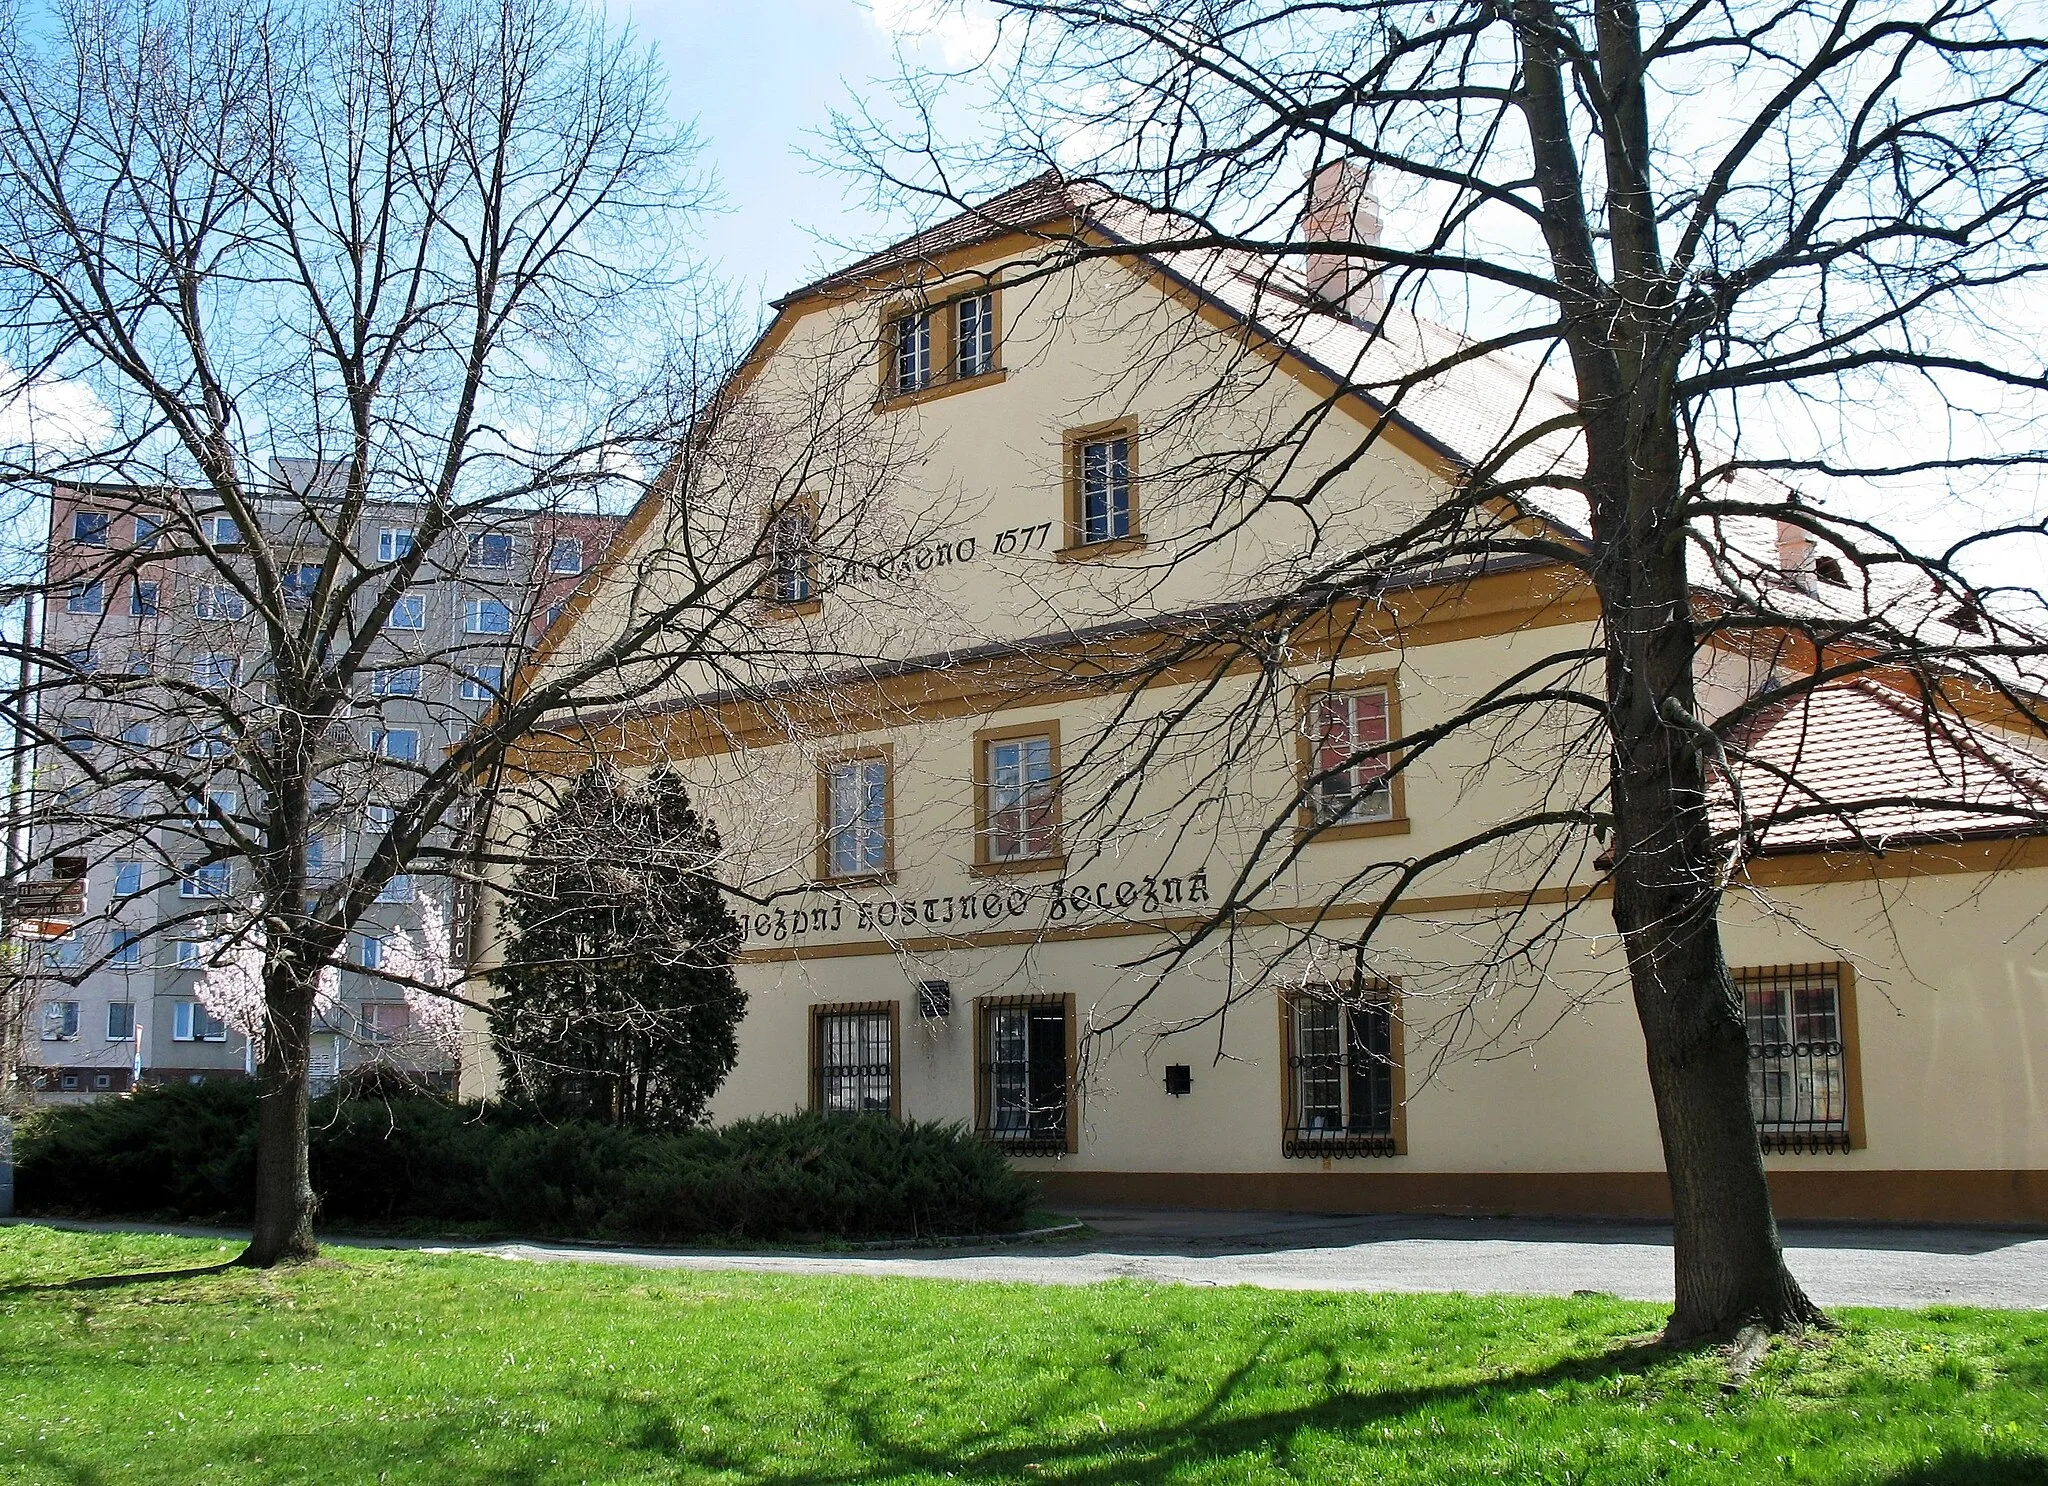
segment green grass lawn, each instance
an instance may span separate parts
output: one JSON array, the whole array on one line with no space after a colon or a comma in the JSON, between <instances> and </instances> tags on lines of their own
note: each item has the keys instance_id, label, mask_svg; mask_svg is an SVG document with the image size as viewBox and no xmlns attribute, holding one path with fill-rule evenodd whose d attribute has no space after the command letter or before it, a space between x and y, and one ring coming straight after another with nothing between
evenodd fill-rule
<instances>
[{"instance_id":1,"label":"green grass lawn","mask_svg":"<svg viewBox=\"0 0 2048 1486\"><path fill-rule=\"evenodd\" d=\"M1846 1311L1840 1334L1773 1353L1732 1395L1718 1355L1645 1350L1661 1308L1613 1301L1330 1295L1123 1285L1068 1289L910 1281L683 1274L336 1249L322 1265L278 1274L235 1273L87 1291L38 1288L86 1275L216 1263L234 1250L204 1240L74 1234L0 1227L0 1483L237 1482L547 1483L700 1481L835 1482L1872 1482L1953 1486L2048 1481L2048 1314Z\"/></svg>"}]
</instances>

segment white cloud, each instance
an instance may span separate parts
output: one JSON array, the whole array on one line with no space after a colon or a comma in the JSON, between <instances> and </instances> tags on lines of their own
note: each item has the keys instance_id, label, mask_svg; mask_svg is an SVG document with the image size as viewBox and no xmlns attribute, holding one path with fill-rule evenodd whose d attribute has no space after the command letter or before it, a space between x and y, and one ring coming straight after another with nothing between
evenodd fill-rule
<instances>
[{"instance_id":1,"label":"white cloud","mask_svg":"<svg viewBox=\"0 0 2048 1486\"><path fill-rule=\"evenodd\" d=\"M946 67L962 67L986 59L998 40L997 16L987 7L972 0L869 0L867 8L874 23L890 40L908 48L935 51Z\"/></svg>"},{"instance_id":2,"label":"white cloud","mask_svg":"<svg viewBox=\"0 0 2048 1486\"><path fill-rule=\"evenodd\" d=\"M0 449L32 450L63 454L85 451L104 441L111 432L112 421L109 412L90 388L77 381L24 378L5 362L0 362Z\"/></svg>"}]
</instances>

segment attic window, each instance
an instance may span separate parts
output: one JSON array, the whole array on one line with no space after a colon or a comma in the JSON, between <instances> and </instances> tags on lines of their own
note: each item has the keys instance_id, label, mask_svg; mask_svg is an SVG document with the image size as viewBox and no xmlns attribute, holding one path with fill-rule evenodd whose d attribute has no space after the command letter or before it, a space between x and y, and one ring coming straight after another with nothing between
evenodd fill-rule
<instances>
[{"instance_id":1,"label":"attic window","mask_svg":"<svg viewBox=\"0 0 2048 1486\"><path fill-rule=\"evenodd\" d=\"M881 403L885 406L1000 380L1000 306L993 288L958 296L935 305L903 308L885 314L882 353Z\"/></svg>"},{"instance_id":2,"label":"attic window","mask_svg":"<svg viewBox=\"0 0 2048 1486\"><path fill-rule=\"evenodd\" d=\"M1821 555L1814 559L1813 570L1818 581L1845 588L1849 586L1844 570L1838 558L1831 555Z\"/></svg>"},{"instance_id":3,"label":"attic window","mask_svg":"<svg viewBox=\"0 0 2048 1486\"><path fill-rule=\"evenodd\" d=\"M1960 631L1971 634L1983 634L1982 612L1975 603L1966 600L1945 616L1945 622Z\"/></svg>"}]
</instances>

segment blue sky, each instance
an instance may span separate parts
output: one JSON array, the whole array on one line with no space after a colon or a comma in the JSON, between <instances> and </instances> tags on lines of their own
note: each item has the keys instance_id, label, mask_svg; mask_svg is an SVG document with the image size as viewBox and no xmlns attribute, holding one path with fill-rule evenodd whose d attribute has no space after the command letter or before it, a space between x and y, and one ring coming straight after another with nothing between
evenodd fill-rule
<instances>
[{"instance_id":1,"label":"blue sky","mask_svg":"<svg viewBox=\"0 0 2048 1486\"><path fill-rule=\"evenodd\" d=\"M742 292L762 301L787 292L850 255L825 239L877 244L897 226L862 207L857 184L804 159L805 149L819 153L830 110L857 91L873 99L896 69L893 45L905 7L899 0L876 9L855 0L640 0L617 9L658 49L670 76L672 112L696 123L705 147L704 161L719 178L726 210L704 222L703 250L712 264Z\"/></svg>"}]
</instances>

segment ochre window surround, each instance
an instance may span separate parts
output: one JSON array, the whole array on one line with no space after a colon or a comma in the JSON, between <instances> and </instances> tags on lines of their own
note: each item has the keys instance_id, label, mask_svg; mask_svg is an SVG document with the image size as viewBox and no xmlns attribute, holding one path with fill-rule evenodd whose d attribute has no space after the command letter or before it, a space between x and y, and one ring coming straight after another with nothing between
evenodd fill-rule
<instances>
[{"instance_id":1,"label":"ochre window surround","mask_svg":"<svg viewBox=\"0 0 2048 1486\"><path fill-rule=\"evenodd\" d=\"M814 1004L809 1018L809 1098L812 1111L839 1113L884 1112L866 1105L876 1095L876 1084L886 1082L887 1115L902 1118L900 1000ZM873 1022L886 1018L886 1028L879 1049L874 1046ZM886 1065L878 1065L871 1055L877 1050L885 1052ZM839 1108L851 1099L859 1108Z\"/></svg>"},{"instance_id":2,"label":"ochre window surround","mask_svg":"<svg viewBox=\"0 0 2048 1486\"><path fill-rule=\"evenodd\" d=\"M894 800L895 770L892 746L887 743L824 755L819 759L817 781L818 813L818 844L815 868L816 881L836 884L889 882L894 880ZM871 771L859 776L860 802L845 796L838 802L842 818L835 819L834 778L839 776L842 789L850 787L844 769L854 765L879 765L881 794L877 802L870 792L875 777ZM840 848L860 860L852 870L835 871L835 850L851 830L854 846ZM879 864L871 844L877 805L879 809Z\"/></svg>"},{"instance_id":3,"label":"ochre window surround","mask_svg":"<svg viewBox=\"0 0 2048 1486\"><path fill-rule=\"evenodd\" d=\"M1293 1158L1388 1157L1407 1154L1404 1023L1398 982L1372 981L1357 995L1332 986L1308 987L1279 996L1281 1067L1282 1155Z\"/></svg>"},{"instance_id":4,"label":"ochre window surround","mask_svg":"<svg viewBox=\"0 0 2048 1486\"><path fill-rule=\"evenodd\" d=\"M1003 324L1000 287L992 283L980 285L933 300L914 297L887 302L882 309L879 337L877 412L895 409L999 383L1008 376L1003 364ZM922 362L924 379L921 385L904 387L899 359L899 327L908 317L925 316L926 341ZM971 301L986 309L987 330L979 339L987 350L989 365L979 371L970 366L963 376L961 364L963 309ZM970 319L979 308L967 309Z\"/></svg>"},{"instance_id":5,"label":"ochre window surround","mask_svg":"<svg viewBox=\"0 0 2048 1486\"><path fill-rule=\"evenodd\" d=\"M1143 550L1146 544L1142 523L1142 489L1139 430L1136 420L1128 417L1066 430L1062 435L1065 539L1057 555L1062 560L1088 560ZM1123 447L1120 474L1125 502L1120 518L1121 530L1089 540L1087 503L1088 463L1090 446L1114 445L1120 441Z\"/></svg>"},{"instance_id":6,"label":"ochre window surround","mask_svg":"<svg viewBox=\"0 0 2048 1486\"><path fill-rule=\"evenodd\" d=\"M1301 687L1297 696L1297 779L1300 796L1296 832L1299 840L1334 841L1409 833L1410 827L1405 797L1405 772L1392 772L1399 755L1386 755L1387 812L1372 819L1326 821L1318 805L1318 791L1329 788L1329 782L1317 783L1322 745L1326 736L1326 697L1352 700L1377 691L1385 697L1384 718L1386 741L1396 740L1403 736L1398 673L1390 670L1337 678L1322 677Z\"/></svg>"},{"instance_id":7,"label":"ochre window surround","mask_svg":"<svg viewBox=\"0 0 2048 1486\"><path fill-rule=\"evenodd\" d=\"M973 735L973 765L975 853L972 870L976 876L1063 870L1066 859L1062 834L1060 728L1056 718L980 730ZM1049 757L1049 777L1043 789L1042 806L1028 797L1012 804L1010 813L1022 813L1022 820L998 820L998 784L995 765L998 744L1025 743L1035 739L1047 740ZM1010 827L1020 828L1026 836L1043 833L1043 850L1025 850L1005 855L996 850L998 834L1007 834Z\"/></svg>"},{"instance_id":8,"label":"ochre window surround","mask_svg":"<svg viewBox=\"0 0 2048 1486\"><path fill-rule=\"evenodd\" d=\"M760 549L764 572L757 593L763 617L778 619L817 614L822 608L819 566L820 505L815 498L806 494L765 511L763 515ZM784 541L801 521L806 533L801 571L791 576L784 568ZM786 584L798 578L807 597L793 599L785 595Z\"/></svg>"},{"instance_id":9,"label":"ochre window surround","mask_svg":"<svg viewBox=\"0 0 2048 1486\"><path fill-rule=\"evenodd\" d=\"M1860 1049L1853 967L1845 963L1825 962L1731 969L1743 998L1750 1059L1750 1097L1761 1145L1766 1152L1792 1154L1841 1153L1866 1147L1860 1065Z\"/></svg>"},{"instance_id":10,"label":"ochre window surround","mask_svg":"<svg viewBox=\"0 0 2048 1486\"><path fill-rule=\"evenodd\" d=\"M1057 1155L1076 1152L1079 1121L1076 1006L1073 993L978 997L975 1006L975 1113L977 1134L1013 1155Z\"/></svg>"}]
</instances>

